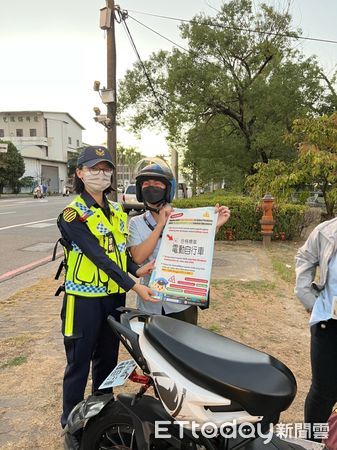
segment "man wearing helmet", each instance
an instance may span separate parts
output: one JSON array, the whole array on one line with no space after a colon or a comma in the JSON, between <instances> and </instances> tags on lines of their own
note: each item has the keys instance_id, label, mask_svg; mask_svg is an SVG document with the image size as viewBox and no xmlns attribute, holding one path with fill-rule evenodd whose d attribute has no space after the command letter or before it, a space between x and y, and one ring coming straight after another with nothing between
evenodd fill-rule
<instances>
[{"instance_id":1,"label":"man wearing helmet","mask_svg":"<svg viewBox=\"0 0 337 450\"><path fill-rule=\"evenodd\" d=\"M151 261L157 257L161 241L162 233L172 209L170 205L174 197L176 183L171 170L163 161L158 160L154 163L148 164L139 171L136 176L136 190L137 200L144 203L147 211L142 215L131 218L129 225L129 235L127 244L133 259L136 263L141 265ZM154 303L144 302L138 295L137 300L137 307L142 310L152 314L162 314L197 325L197 306L177 304L159 301ZM218 214L217 230L230 218L230 212L227 207L216 205L216 210ZM142 284L148 285L151 276L147 276L141 279Z\"/></svg>"}]
</instances>

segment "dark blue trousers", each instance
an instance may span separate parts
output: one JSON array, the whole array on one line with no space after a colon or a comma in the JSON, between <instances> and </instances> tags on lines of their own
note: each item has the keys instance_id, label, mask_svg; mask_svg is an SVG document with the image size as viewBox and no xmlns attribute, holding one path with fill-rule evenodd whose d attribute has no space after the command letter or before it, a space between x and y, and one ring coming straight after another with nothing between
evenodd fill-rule
<instances>
[{"instance_id":1,"label":"dark blue trousers","mask_svg":"<svg viewBox=\"0 0 337 450\"><path fill-rule=\"evenodd\" d=\"M96 392L101 384L116 365L118 359L119 341L113 333L107 322L107 318L110 314L119 321L120 313L115 309L125 305L125 294L115 294L105 297L90 298L75 296L75 302L73 328L73 335L69 337L64 336L64 343L67 361L63 383L63 412L61 418L62 428L66 425L68 416L75 405L83 399L91 363L92 365L92 392ZM66 313L67 295L65 295L61 312L62 326L62 331L64 334ZM107 393L112 389L101 391Z\"/></svg>"}]
</instances>

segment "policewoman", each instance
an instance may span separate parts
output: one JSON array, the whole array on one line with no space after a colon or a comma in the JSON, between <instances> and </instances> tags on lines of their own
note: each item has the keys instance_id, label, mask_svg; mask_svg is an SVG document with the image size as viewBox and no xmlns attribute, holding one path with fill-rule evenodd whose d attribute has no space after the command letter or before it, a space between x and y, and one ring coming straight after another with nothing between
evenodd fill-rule
<instances>
[{"instance_id":1,"label":"policewoman","mask_svg":"<svg viewBox=\"0 0 337 450\"><path fill-rule=\"evenodd\" d=\"M127 273L140 277L151 273L153 269L153 261L141 268L133 262L126 251L127 217L119 203L109 201L105 194L111 191L111 183L114 167L111 157L106 148L99 146L91 146L84 149L78 159L74 185L78 195L63 211L58 219L58 225L62 235L62 242L65 247L65 294L61 316L67 362L63 383L63 412L61 418L62 427L66 425L67 417L74 406L83 399L91 363L92 365L92 392L98 391L100 385L117 364L119 343L107 323L107 317L111 315L119 320L117 308L125 304L125 293L132 289L145 301L154 301L151 296L152 292L148 287L136 283Z\"/></svg>"}]
</instances>

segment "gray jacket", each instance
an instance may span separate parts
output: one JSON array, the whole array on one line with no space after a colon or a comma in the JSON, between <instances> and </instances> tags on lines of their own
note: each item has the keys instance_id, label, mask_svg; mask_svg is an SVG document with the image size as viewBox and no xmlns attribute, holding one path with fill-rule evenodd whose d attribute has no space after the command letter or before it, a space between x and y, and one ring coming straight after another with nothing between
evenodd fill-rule
<instances>
[{"instance_id":1,"label":"gray jacket","mask_svg":"<svg viewBox=\"0 0 337 450\"><path fill-rule=\"evenodd\" d=\"M298 251L295 258L296 262L296 282L294 292L306 309L312 309L319 292L324 289L327 278L328 269L328 265L332 255L336 248L337 240L337 218L321 223L312 231L304 245ZM319 282L315 283L316 270L319 265Z\"/></svg>"}]
</instances>

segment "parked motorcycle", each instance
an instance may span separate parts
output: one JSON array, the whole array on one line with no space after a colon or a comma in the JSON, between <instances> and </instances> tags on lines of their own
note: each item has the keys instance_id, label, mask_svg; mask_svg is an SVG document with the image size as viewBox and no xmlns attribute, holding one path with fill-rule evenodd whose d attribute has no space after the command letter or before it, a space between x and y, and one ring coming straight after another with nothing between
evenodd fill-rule
<instances>
[{"instance_id":1,"label":"parked motorcycle","mask_svg":"<svg viewBox=\"0 0 337 450\"><path fill-rule=\"evenodd\" d=\"M250 450L271 449L286 450L323 448L320 444L310 443L306 446L282 440L270 431L270 424L277 423L280 413L288 408L296 395L296 380L290 369L274 357L204 329L164 316L147 314L137 310L124 308L120 323L110 316L108 320L113 332L117 335L134 360L120 363L113 372L112 379L127 377L142 386L136 394L121 393L115 399L112 394L94 395L78 404L70 414L65 430L65 448L87 450L105 449L134 450ZM144 375L138 374L134 368L136 362ZM155 395L145 394L151 389Z\"/></svg>"}]
</instances>

